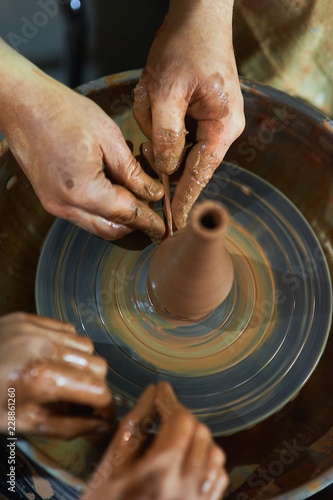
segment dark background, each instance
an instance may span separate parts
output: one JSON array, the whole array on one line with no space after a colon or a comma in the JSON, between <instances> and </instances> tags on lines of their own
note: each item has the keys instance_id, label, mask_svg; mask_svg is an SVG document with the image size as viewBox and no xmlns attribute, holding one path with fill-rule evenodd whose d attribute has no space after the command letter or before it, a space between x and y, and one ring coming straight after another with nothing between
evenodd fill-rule
<instances>
[{"instance_id":1,"label":"dark background","mask_svg":"<svg viewBox=\"0 0 333 500\"><path fill-rule=\"evenodd\" d=\"M169 0L25 0L0 0L0 35L8 43L14 38L13 34L27 40L18 42L17 50L32 61L50 75L68 85L73 86L103 76L127 70L140 68L144 66L153 37L163 20L168 8ZM78 56L83 60L82 72L78 76L78 81L73 82L70 73L70 56L75 45L80 48ZM30 22L45 25L36 28L37 33L32 33L30 40L25 37L25 28ZM56 1L60 12L55 15L48 15L41 5L51 5ZM37 13L41 11L46 13L47 23Z\"/></svg>"}]
</instances>

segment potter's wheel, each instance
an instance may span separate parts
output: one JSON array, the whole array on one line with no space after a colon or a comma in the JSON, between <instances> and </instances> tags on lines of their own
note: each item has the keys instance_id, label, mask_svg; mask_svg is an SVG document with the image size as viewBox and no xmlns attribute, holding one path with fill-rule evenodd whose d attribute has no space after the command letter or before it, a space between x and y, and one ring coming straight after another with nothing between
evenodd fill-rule
<instances>
[{"instance_id":1,"label":"potter's wheel","mask_svg":"<svg viewBox=\"0 0 333 500\"><path fill-rule=\"evenodd\" d=\"M147 299L146 290L149 262L155 246L137 234L117 243L107 242L91 235L65 221L57 220L49 232L40 257L36 280L36 301L38 313L75 324L78 330L92 339L99 354L107 359L109 366L109 383L118 400L120 417L131 408L146 385L159 380L169 380L182 402L210 427L215 435L228 434L251 426L278 410L297 394L314 369L324 349L330 326L332 303L330 276L321 247L309 224L291 202L273 186L250 172L224 163L203 192L200 199L213 199L226 204L232 219L225 245L232 257L235 271L234 285L227 299L205 320L195 325L177 326L159 317Z\"/></svg>"}]
</instances>

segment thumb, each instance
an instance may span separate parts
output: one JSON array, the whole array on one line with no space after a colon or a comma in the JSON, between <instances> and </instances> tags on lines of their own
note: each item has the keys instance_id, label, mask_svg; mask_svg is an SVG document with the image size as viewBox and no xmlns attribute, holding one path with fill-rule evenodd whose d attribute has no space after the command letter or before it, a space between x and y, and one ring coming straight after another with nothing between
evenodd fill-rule
<instances>
[{"instance_id":1,"label":"thumb","mask_svg":"<svg viewBox=\"0 0 333 500\"><path fill-rule=\"evenodd\" d=\"M109 123L110 127L110 132L105 128L102 144L101 145L105 167L112 180L116 182L135 194L138 197L147 201L158 201L163 195L163 186L158 180L152 179L149 175L145 173L140 164L135 158L131 152L118 126L113 123Z\"/></svg>"},{"instance_id":2,"label":"thumb","mask_svg":"<svg viewBox=\"0 0 333 500\"><path fill-rule=\"evenodd\" d=\"M177 170L181 162L185 146L185 136L186 132L184 120L187 107L184 99L181 101L171 96L163 100L154 96L154 99L151 98L152 119L152 139L154 151L155 164L158 171L168 174L170 174Z\"/></svg>"},{"instance_id":3,"label":"thumb","mask_svg":"<svg viewBox=\"0 0 333 500\"><path fill-rule=\"evenodd\" d=\"M165 232L165 226L163 221L156 212L155 212L145 203L139 200L129 191L125 187L111 183L109 179L102 175L93 183L91 183L91 187L84 200L84 209L90 213L113 223L127 227L133 230L137 229L143 231L154 240L158 240L162 238Z\"/></svg>"}]
</instances>

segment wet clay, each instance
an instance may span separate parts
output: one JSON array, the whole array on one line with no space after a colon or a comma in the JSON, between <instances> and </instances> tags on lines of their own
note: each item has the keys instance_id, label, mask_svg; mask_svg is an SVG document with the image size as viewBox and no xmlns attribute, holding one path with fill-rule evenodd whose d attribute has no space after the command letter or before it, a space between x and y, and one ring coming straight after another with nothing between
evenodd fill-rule
<instances>
[{"instance_id":1,"label":"wet clay","mask_svg":"<svg viewBox=\"0 0 333 500\"><path fill-rule=\"evenodd\" d=\"M232 261L224 245L225 237L229 221L228 211L221 204L211 201L200 202L194 209L189 222L184 230L167 239L156 249L150 265L148 277L148 294L153 305L158 313L169 320L182 324L200 321L209 315L216 307L222 303L229 293L233 283L234 274Z\"/></svg>"}]
</instances>

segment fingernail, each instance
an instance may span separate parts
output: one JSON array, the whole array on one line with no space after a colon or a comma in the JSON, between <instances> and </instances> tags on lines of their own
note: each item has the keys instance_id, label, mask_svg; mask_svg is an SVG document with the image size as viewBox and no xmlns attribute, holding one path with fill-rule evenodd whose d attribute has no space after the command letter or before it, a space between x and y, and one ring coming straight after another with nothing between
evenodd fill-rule
<instances>
[{"instance_id":1,"label":"fingernail","mask_svg":"<svg viewBox=\"0 0 333 500\"><path fill-rule=\"evenodd\" d=\"M162 184L158 181L152 181L150 185L148 187L148 191L149 195L153 198L160 199L164 194L164 189Z\"/></svg>"},{"instance_id":2,"label":"fingernail","mask_svg":"<svg viewBox=\"0 0 333 500\"><path fill-rule=\"evenodd\" d=\"M155 231L149 230L147 231L146 232L147 236L151 239L153 243L160 244L164 235L164 232L163 235L160 235L160 233L156 233Z\"/></svg>"},{"instance_id":3,"label":"fingernail","mask_svg":"<svg viewBox=\"0 0 333 500\"><path fill-rule=\"evenodd\" d=\"M165 173L169 175L176 171L179 167L182 161L184 154L185 150L184 146L184 142L176 145L171 146L165 146L164 149L154 152L156 170Z\"/></svg>"},{"instance_id":4,"label":"fingernail","mask_svg":"<svg viewBox=\"0 0 333 500\"><path fill-rule=\"evenodd\" d=\"M155 164L156 167L159 172L161 172L165 173L169 175L173 173L178 167L180 163L179 161L179 157L174 157L171 153L170 155L164 156L159 155L156 159Z\"/></svg>"}]
</instances>

